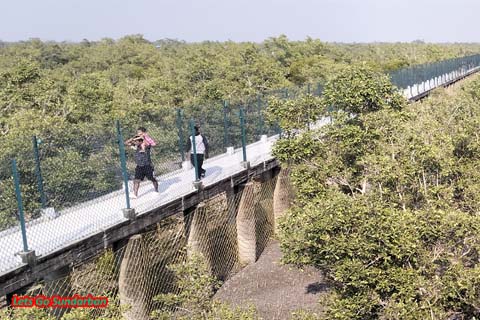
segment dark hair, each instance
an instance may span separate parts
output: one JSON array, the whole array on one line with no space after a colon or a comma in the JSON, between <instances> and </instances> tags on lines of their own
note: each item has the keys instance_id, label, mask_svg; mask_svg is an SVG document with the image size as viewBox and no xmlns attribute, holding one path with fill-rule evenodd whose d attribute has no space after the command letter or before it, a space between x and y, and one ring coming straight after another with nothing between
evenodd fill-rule
<instances>
[{"instance_id":1,"label":"dark hair","mask_svg":"<svg viewBox=\"0 0 480 320\"><path fill-rule=\"evenodd\" d=\"M137 127L139 128L136 130L140 131L145 132L148 130L144 127Z\"/></svg>"}]
</instances>

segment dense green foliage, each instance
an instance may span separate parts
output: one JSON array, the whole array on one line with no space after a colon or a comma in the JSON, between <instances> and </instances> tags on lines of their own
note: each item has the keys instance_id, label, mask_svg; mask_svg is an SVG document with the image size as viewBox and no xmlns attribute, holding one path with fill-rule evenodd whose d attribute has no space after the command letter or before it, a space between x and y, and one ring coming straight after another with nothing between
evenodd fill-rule
<instances>
[{"instance_id":1,"label":"dense green foliage","mask_svg":"<svg viewBox=\"0 0 480 320\"><path fill-rule=\"evenodd\" d=\"M377 111L386 108L392 108L397 109L401 108L403 102L403 97L399 96L396 89L391 84L387 76L371 71L367 68L355 68L350 68L336 76L334 81L329 84L323 93L323 97L326 105L338 110L355 114Z\"/></svg>"},{"instance_id":2,"label":"dense green foliage","mask_svg":"<svg viewBox=\"0 0 480 320\"><path fill-rule=\"evenodd\" d=\"M328 113L334 121L315 131L298 132L281 141L276 148L277 157L292 168L291 176L298 193L297 204L282 221L280 236L285 262L300 265L313 265L324 271L332 289L327 300L325 319L472 319L480 315L480 251L479 186L480 176L477 169L480 162L478 127L480 120L480 105L477 98L480 87L479 78L464 86L459 94L452 96L440 90L424 102L408 105L388 89L388 83L379 75L372 76L372 70L357 68L340 74L326 86L325 103L346 108Z\"/></svg>"},{"instance_id":3,"label":"dense green foliage","mask_svg":"<svg viewBox=\"0 0 480 320\"><path fill-rule=\"evenodd\" d=\"M256 104L257 95L263 95L276 89L314 83L323 83L348 64L366 64L382 71L480 52L480 46L473 44L438 45L419 43L379 44L331 44L311 39L304 41L290 41L284 36L269 39L261 43L208 42L192 44L168 39L150 43L137 34L114 41L108 38L98 42L54 43L33 40L17 43L0 43L0 130L2 137L0 144L0 230L17 222L9 159L16 157L19 163L27 218L37 217L40 197L36 190L31 137L36 134L43 142L39 145L48 204L60 209L121 188L121 183L115 134L114 119L120 119L126 135L131 135L139 125L146 126L158 143L153 157L158 174L178 167L179 155L175 107L185 108L185 118L195 117L211 137L211 144L216 150L213 154L223 151L222 117L221 106L223 100L229 100L232 106ZM260 134L258 114L247 110L248 142ZM234 127L237 120L234 107L229 115ZM231 132L238 133L238 124Z\"/></svg>"}]
</instances>

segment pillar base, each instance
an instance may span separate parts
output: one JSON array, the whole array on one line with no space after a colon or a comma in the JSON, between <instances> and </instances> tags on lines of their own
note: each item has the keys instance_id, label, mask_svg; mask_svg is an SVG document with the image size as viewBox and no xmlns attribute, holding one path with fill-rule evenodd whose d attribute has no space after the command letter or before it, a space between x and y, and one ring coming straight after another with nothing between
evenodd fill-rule
<instances>
[{"instance_id":1,"label":"pillar base","mask_svg":"<svg viewBox=\"0 0 480 320\"><path fill-rule=\"evenodd\" d=\"M129 208L124 208L123 210L122 208L123 216L129 220L134 220L136 217L135 209L133 208L127 209Z\"/></svg>"},{"instance_id":2,"label":"pillar base","mask_svg":"<svg viewBox=\"0 0 480 320\"><path fill-rule=\"evenodd\" d=\"M203 186L203 184L201 180L197 180L193 182L193 185L196 190L201 190Z\"/></svg>"},{"instance_id":3,"label":"pillar base","mask_svg":"<svg viewBox=\"0 0 480 320\"><path fill-rule=\"evenodd\" d=\"M26 251L22 251L17 254L21 257L22 263L25 263L29 265L30 266L34 266L36 263L36 258L35 251L33 250L30 250Z\"/></svg>"},{"instance_id":4,"label":"pillar base","mask_svg":"<svg viewBox=\"0 0 480 320\"><path fill-rule=\"evenodd\" d=\"M241 163L242 167L244 167L246 169L250 169L250 162L248 161L242 161Z\"/></svg>"},{"instance_id":5,"label":"pillar base","mask_svg":"<svg viewBox=\"0 0 480 320\"><path fill-rule=\"evenodd\" d=\"M233 155L234 153L234 147L227 147L227 149L226 153L229 155Z\"/></svg>"}]
</instances>

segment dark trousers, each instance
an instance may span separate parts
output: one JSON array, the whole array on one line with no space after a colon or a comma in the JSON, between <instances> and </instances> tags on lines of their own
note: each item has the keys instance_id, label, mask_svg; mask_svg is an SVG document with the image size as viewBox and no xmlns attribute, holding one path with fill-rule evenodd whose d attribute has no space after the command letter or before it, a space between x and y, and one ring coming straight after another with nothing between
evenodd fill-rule
<instances>
[{"instance_id":1,"label":"dark trousers","mask_svg":"<svg viewBox=\"0 0 480 320\"><path fill-rule=\"evenodd\" d=\"M198 178L196 179L200 179L200 177L203 174L205 174L206 170L202 168L203 163L204 159L204 154L197 154L197 161L199 170L198 174L201 175L196 177ZM194 154L192 153L190 158L192 166L195 167L195 165Z\"/></svg>"}]
</instances>

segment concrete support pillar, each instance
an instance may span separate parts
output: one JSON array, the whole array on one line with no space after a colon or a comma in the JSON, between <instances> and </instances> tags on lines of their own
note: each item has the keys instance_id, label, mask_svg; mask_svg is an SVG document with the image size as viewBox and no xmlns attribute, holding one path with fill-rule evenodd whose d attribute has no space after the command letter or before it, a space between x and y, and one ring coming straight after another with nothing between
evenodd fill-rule
<instances>
[{"instance_id":1,"label":"concrete support pillar","mask_svg":"<svg viewBox=\"0 0 480 320\"><path fill-rule=\"evenodd\" d=\"M145 278L146 260L146 250L144 241L141 235L135 235L130 238L126 247L120 268L119 280L119 295L121 304L130 306L129 310L125 312L123 316L128 320L143 320L149 319L148 314L146 297L147 295L145 282L149 280Z\"/></svg>"},{"instance_id":2,"label":"concrete support pillar","mask_svg":"<svg viewBox=\"0 0 480 320\"><path fill-rule=\"evenodd\" d=\"M285 211L290 207L290 200L289 172L285 169L281 169L278 175L273 195L273 210L275 222L275 232L277 232L278 218L284 215Z\"/></svg>"},{"instance_id":3,"label":"concrete support pillar","mask_svg":"<svg viewBox=\"0 0 480 320\"><path fill-rule=\"evenodd\" d=\"M251 181L246 184L241 197L237 217L237 238L239 254L239 260L241 264L247 264L254 263L256 260L257 247L256 230L256 209L258 200L258 196L261 185L259 182Z\"/></svg>"},{"instance_id":4,"label":"concrete support pillar","mask_svg":"<svg viewBox=\"0 0 480 320\"><path fill-rule=\"evenodd\" d=\"M188 238L187 243L187 255L190 256L195 253L203 256L209 264L210 252L209 235L208 228L207 207L204 201L197 205L196 209L192 212L193 216L190 225L190 229Z\"/></svg>"}]
</instances>

